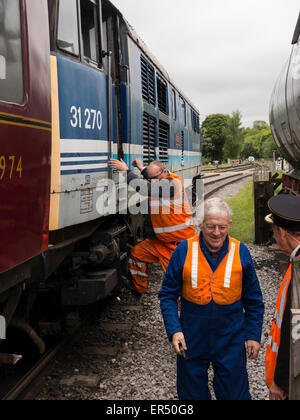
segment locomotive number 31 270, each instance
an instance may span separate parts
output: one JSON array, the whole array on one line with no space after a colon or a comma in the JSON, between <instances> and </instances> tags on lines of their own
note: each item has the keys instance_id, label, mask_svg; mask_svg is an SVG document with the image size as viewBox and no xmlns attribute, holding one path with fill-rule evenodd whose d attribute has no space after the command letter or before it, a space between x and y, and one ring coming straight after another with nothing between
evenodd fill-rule
<instances>
[{"instance_id":1,"label":"locomotive number 31 270","mask_svg":"<svg viewBox=\"0 0 300 420\"><path fill-rule=\"evenodd\" d=\"M22 157L12 156L7 156L1 155L0 158L0 181L7 177L11 180L15 177L20 178L22 178Z\"/></svg>"},{"instance_id":2,"label":"locomotive number 31 270","mask_svg":"<svg viewBox=\"0 0 300 420\"><path fill-rule=\"evenodd\" d=\"M73 128L84 128L90 130L98 129L100 132L103 123L102 114L100 110L86 108L85 110L82 110L81 107L72 106L70 109L70 113L72 114L72 118L70 119L70 123Z\"/></svg>"}]
</instances>

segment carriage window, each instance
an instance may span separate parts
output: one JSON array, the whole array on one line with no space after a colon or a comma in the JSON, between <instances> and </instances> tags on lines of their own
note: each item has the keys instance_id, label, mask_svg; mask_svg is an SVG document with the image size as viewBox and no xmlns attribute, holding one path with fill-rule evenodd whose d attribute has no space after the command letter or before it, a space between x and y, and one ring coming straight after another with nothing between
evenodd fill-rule
<instances>
[{"instance_id":1,"label":"carriage window","mask_svg":"<svg viewBox=\"0 0 300 420\"><path fill-rule=\"evenodd\" d=\"M76 0L64 0L59 2L59 11L58 28L57 43L59 48L77 56L79 55L78 25L77 10Z\"/></svg>"},{"instance_id":2,"label":"carriage window","mask_svg":"<svg viewBox=\"0 0 300 420\"><path fill-rule=\"evenodd\" d=\"M174 89L172 89L172 116L175 121L177 117L176 102L176 93Z\"/></svg>"},{"instance_id":3,"label":"carriage window","mask_svg":"<svg viewBox=\"0 0 300 420\"><path fill-rule=\"evenodd\" d=\"M191 111L191 116L192 128L195 132L200 134L200 122L199 117L192 109Z\"/></svg>"},{"instance_id":4,"label":"carriage window","mask_svg":"<svg viewBox=\"0 0 300 420\"><path fill-rule=\"evenodd\" d=\"M187 123L186 108L186 104L183 98L180 95L180 101L181 111L184 125L186 128Z\"/></svg>"},{"instance_id":5,"label":"carriage window","mask_svg":"<svg viewBox=\"0 0 300 420\"><path fill-rule=\"evenodd\" d=\"M0 3L0 100L8 102L22 103L24 98L23 75L22 46L21 33L20 4L19 0L2 0Z\"/></svg>"},{"instance_id":6,"label":"carriage window","mask_svg":"<svg viewBox=\"0 0 300 420\"><path fill-rule=\"evenodd\" d=\"M83 56L95 62L99 62L99 57L98 26L98 19L97 8L96 4L94 0L90 0L86 1L81 1L81 21L83 41Z\"/></svg>"}]
</instances>

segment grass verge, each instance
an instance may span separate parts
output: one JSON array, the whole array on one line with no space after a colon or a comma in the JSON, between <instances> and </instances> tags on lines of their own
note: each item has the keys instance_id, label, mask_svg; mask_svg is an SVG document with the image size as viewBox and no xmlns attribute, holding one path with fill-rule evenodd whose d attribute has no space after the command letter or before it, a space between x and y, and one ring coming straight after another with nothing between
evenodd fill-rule
<instances>
[{"instance_id":1,"label":"grass verge","mask_svg":"<svg viewBox=\"0 0 300 420\"><path fill-rule=\"evenodd\" d=\"M233 213L232 224L229 234L236 239L244 243L254 242L255 231L254 224L254 208L253 185L253 181L246 183L244 187L239 191L237 195L230 199L226 201L232 209Z\"/></svg>"}]
</instances>

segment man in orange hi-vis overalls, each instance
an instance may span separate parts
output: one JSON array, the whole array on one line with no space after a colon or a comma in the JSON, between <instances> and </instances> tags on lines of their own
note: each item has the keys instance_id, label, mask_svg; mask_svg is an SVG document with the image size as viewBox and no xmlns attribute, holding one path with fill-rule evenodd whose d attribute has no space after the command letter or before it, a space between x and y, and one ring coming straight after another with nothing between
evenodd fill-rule
<instances>
[{"instance_id":1,"label":"man in orange hi-vis overalls","mask_svg":"<svg viewBox=\"0 0 300 420\"><path fill-rule=\"evenodd\" d=\"M281 251L290 257L290 263L278 292L274 316L269 337L266 353L266 382L269 389L269 396L270 400L286 400L289 396L289 376L290 346L291 314L290 315L291 299L291 295L290 286L292 274L292 262L293 258L299 258L300 254L300 197L285 191L275 197L271 198L268 204L271 214L267 216L265 220L272 225L275 239Z\"/></svg>"},{"instance_id":2,"label":"man in orange hi-vis overalls","mask_svg":"<svg viewBox=\"0 0 300 420\"><path fill-rule=\"evenodd\" d=\"M139 180L147 185L146 192L149 198L149 212L145 217L145 230L147 238L133 248L129 260L129 270L131 277L123 279L126 286L141 295L146 292L148 283L148 276L146 271L147 263L151 263L160 262L165 272L170 259L178 244L187 239L195 235L192 213L182 179L175 174L168 171L162 162L156 161L152 162L147 168L143 167L142 162L138 159L133 162L133 166L138 167L145 179L151 181L151 184L144 180ZM140 178L131 171L123 160L111 159L109 163L110 167L119 171L127 171L127 181L129 184L133 180Z\"/></svg>"}]
</instances>

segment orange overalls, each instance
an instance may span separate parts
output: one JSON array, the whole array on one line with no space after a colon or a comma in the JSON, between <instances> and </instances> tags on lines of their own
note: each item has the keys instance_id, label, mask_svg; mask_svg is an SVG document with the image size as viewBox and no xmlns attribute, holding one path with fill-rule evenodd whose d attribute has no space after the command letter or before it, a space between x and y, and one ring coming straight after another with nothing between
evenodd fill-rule
<instances>
[{"instance_id":1,"label":"orange overalls","mask_svg":"<svg viewBox=\"0 0 300 420\"><path fill-rule=\"evenodd\" d=\"M148 283L148 276L146 270L146 263L151 263L160 262L165 273L170 259L178 243L195 235L192 213L186 194L184 184L180 177L171 172L167 179L171 179L175 187L175 195L171 198L153 198L149 197L151 222L157 240L147 239L134 247L129 259L129 270L133 280L133 283L138 293L142 294L146 292Z\"/></svg>"},{"instance_id":2,"label":"orange overalls","mask_svg":"<svg viewBox=\"0 0 300 420\"><path fill-rule=\"evenodd\" d=\"M274 381L277 359L281 338L281 328L283 320L287 299L287 295L289 288L291 280L292 274L292 264L290 263L284 278L281 284L277 297L275 312L270 332L268 345L266 351L266 369L265 373L266 377L266 385L270 388Z\"/></svg>"}]
</instances>

